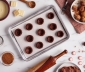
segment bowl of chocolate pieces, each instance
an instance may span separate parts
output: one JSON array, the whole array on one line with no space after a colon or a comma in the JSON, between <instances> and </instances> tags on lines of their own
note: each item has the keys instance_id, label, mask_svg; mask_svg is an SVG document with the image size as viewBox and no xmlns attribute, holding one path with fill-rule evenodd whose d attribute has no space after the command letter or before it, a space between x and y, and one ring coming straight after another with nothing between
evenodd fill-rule
<instances>
[{"instance_id":1,"label":"bowl of chocolate pieces","mask_svg":"<svg viewBox=\"0 0 85 72\"><path fill-rule=\"evenodd\" d=\"M56 72L81 72L81 69L75 64L70 62L66 62L62 64L58 67L58 68Z\"/></svg>"},{"instance_id":2,"label":"bowl of chocolate pieces","mask_svg":"<svg viewBox=\"0 0 85 72\"><path fill-rule=\"evenodd\" d=\"M77 22L81 24L85 24L85 0L76 0L72 3L71 8L71 10L70 8L72 18Z\"/></svg>"}]
</instances>

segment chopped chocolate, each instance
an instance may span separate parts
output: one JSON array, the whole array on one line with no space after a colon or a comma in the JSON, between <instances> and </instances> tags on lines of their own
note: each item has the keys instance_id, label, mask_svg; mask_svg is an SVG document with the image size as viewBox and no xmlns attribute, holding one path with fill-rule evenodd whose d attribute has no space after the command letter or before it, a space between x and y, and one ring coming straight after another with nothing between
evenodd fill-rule
<instances>
[{"instance_id":1,"label":"chopped chocolate","mask_svg":"<svg viewBox=\"0 0 85 72\"><path fill-rule=\"evenodd\" d=\"M43 43L41 42L37 42L35 46L39 49L41 49L43 47Z\"/></svg>"},{"instance_id":2,"label":"chopped chocolate","mask_svg":"<svg viewBox=\"0 0 85 72\"><path fill-rule=\"evenodd\" d=\"M31 23L27 23L29 24L26 24L25 28L27 29L25 30L31 30L33 27Z\"/></svg>"},{"instance_id":3,"label":"chopped chocolate","mask_svg":"<svg viewBox=\"0 0 85 72\"><path fill-rule=\"evenodd\" d=\"M47 18L52 19L54 18L54 14L51 12L47 14Z\"/></svg>"},{"instance_id":4,"label":"chopped chocolate","mask_svg":"<svg viewBox=\"0 0 85 72\"><path fill-rule=\"evenodd\" d=\"M55 30L57 27L58 26L54 23L52 23L48 26L50 30Z\"/></svg>"},{"instance_id":5,"label":"chopped chocolate","mask_svg":"<svg viewBox=\"0 0 85 72\"><path fill-rule=\"evenodd\" d=\"M70 66L68 67L63 67L58 71L61 72L81 72L80 69L74 66Z\"/></svg>"},{"instance_id":6,"label":"chopped chocolate","mask_svg":"<svg viewBox=\"0 0 85 72\"><path fill-rule=\"evenodd\" d=\"M63 37L64 34L63 31L59 31L55 34L59 37Z\"/></svg>"},{"instance_id":7,"label":"chopped chocolate","mask_svg":"<svg viewBox=\"0 0 85 72\"><path fill-rule=\"evenodd\" d=\"M32 35L28 35L27 37L26 35L26 39L28 42L32 42L33 40L33 36Z\"/></svg>"},{"instance_id":8,"label":"chopped chocolate","mask_svg":"<svg viewBox=\"0 0 85 72\"><path fill-rule=\"evenodd\" d=\"M43 36L45 34L45 30L43 29L39 29L38 28L37 33L39 36Z\"/></svg>"},{"instance_id":9,"label":"chopped chocolate","mask_svg":"<svg viewBox=\"0 0 85 72\"><path fill-rule=\"evenodd\" d=\"M52 43L54 40L55 39L51 36L48 36L46 39L47 42Z\"/></svg>"},{"instance_id":10,"label":"chopped chocolate","mask_svg":"<svg viewBox=\"0 0 85 72\"><path fill-rule=\"evenodd\" d=\"M15 33L16 36L20 36L22 34L22 30L20 29L16 29L14 33Z\"/></svg>"},{"instance_id":11,"label":"chopped chocolate","mask_svg":"<svg viewBox=\"0 0 85 72\"><path fill-rule=\"evenodd\" d=\"M85 1L83 0L80 1L81 6L85 6Z\"/></svg>"},{"instance_id":12,"label":"chopped chocolate","mask_svg":"<svg viewBox=\"0 0 85 72\"><path fill-rule=\"evenodd\" d=\"M82 45L85 46L85 42L83 42Z\"/></svg>"},{"instance_id":13,"label":"chopped chocolate","mask_svg":"<svg viewBox=\"0 0 85 72\"><path fill-rule=\"evenodd\" d=\"M25 53L30 54L31 54L33 50L31 50L33 49L29 46L25 48Z\"/></svg>"},{"instance_id":14,"label":"chopped chocolate","mask_svg":"<svg viewBox=\"0 0 85 72\"><path fill-rule=\"evenodd\" d=\"M42 25L44 23L44 19L42 18L38 18L36 22L38 23L36 24Z\"/></svg>"}]
</instances>

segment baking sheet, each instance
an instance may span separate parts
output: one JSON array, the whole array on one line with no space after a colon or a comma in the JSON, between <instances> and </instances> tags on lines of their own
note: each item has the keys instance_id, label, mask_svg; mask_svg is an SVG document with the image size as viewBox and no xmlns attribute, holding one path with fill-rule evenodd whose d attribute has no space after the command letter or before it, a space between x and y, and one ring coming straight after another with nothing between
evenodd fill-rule
<instances>
[{"instance_id":1,"label":"baking sheet","mask_svg":"<svg viewBox=\"0 0 85 72\"><path fill-rule=\"evenodd\" d=\"M9 31L10 35L15 43L24 60L30 60L49 50L53 48L55 46L63 42L69 38L69 34L62 22L59 18L56 11L55 10L54 6L48 6L46 7L34 14L32 16L25 20L9 28ZM48 25L51 23L55 23L57 25L57 29L53 31L49 30L48 27ZM27 46L31 46L33 48L33 52L30 54L26 54L24 51L24 50ZM45 35L43 36L38 36L36 33L37 29L44 29L45 31ZM17 28L21 29L23 33L22 34L20 37L15 36L14 33L14 32ZM28 35L33 35L34 38L33 42L27 42L25 39L25 37ZM35 43L38 42L39 41L43 42L44 46L43 44L43 48L39 49L38 50L35 46ZM31 23L33 25L33 29L29 31L28 32L25 28L25 26L27 23ZM53 36L54 38L54 42L52 43L45 42L47 41L45 40L47 36ZM39 18L43 18L44 20L44 24L40 25L36 24L36 19ZM60 31L60 30L64 32L64 36L61 38L58 37L54 34L58 31ZM55 16L53 19L49 19L45 16L50 12L54 13L54 17Z\"/></svg>"}]
</instances>

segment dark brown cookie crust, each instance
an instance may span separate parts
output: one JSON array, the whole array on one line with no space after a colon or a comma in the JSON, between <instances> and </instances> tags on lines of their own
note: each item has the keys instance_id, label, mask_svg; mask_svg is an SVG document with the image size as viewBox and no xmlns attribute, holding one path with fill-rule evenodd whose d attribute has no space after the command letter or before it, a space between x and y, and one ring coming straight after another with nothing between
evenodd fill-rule
<instances>
[{"instance_id":1,"label":"dark brown cookie crust","mask_svg":"<svg viewBox=\"0 0 85 72\"><path fill-rule=\"evenodd\" d=\"M35 43L36 48L41 49L43 47L43 43L41 42L36 42L36 45Z\"/></svg>"},{"instance_id":2,"label":"dark brown cookie crust","mask_svg":"<svg viewBox=\"0 0 85 72\"><path fill-rule=\"evenodd\" d=\"M20 29L16 29L14 33L16 36L21 36L22 32L22 30Z\"/></svg>"},{"instance_id":3,"label":"dark brown cookie crust","mask_svg":"<svg viewBox=\"0 0 85 72\"><path fill-rule=\"evenodd\" d=\"M24 51L25 51L26 54L31 54L33 51L32 47L28 46L29 47L26 47Z\"/></svg>"}]
</instances>

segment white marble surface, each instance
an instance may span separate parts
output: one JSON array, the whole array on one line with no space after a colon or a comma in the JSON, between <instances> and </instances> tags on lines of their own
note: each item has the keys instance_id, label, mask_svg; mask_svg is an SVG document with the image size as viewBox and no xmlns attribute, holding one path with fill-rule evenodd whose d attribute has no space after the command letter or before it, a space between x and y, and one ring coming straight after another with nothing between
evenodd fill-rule
<instances>
[{"instance_id":1,"label":"white marble surface","mask_svg":"<svg viewBox=\"0 0 85 72\"><path fill-rule=\"evenodd\" d=\"M83 56L83 61L82 59L83 65L82 65L78 66L81 68L82 72L84 72L85 68L84 70L83 66L85 64L84 59L85 61L85 51L84 53L80 52L82 53L79 53L77 51L80 49L81 50L85 50L85 47L84 47L81 45L84 40L85 42L85 32L81 33L82 34L77 34L67 18L66 17L66 16L61 14L61 11L57 4L56 4L54 0L33 0L36 2L37 6L33 9L31 9L24 4L24 3L18 1L18 0L14 0L17 1L18 5L17 3L17 7L11 7L10 9L10 13L7 19L6 19L2 21L0 21L0 34L4 39L4 43L0 48L0 56L3 52L8 51L10 51L14 53L15 59L14 63L12 64L14 65L8 66L4 66L1 62L0 65L0 72L26 72L29 68L33 66L47 57L51 55L53 56L59 53L65 49L66 49L70 52L66 55L65 55L62 57L56 62L57 64L45 72L56 72L56 70L59 64L61 64L63 62L68 62L68 58L71 57L73 57L74 61L73 59L73 63L78 64L79 59L78 61L77 57L79 56ZM41 8L46 6L49 5L54 5L56 8L60 16L65 24L65 25L68 30L70 34L70 36L69 40L63 43L51 50L43 54L32 60L28 62L25 62L21 57L15 45L11 39L8 33L8 28L12 25L13 25L22 20L26 18L31 14L35 12ZM12 13L15 9L20 9L25 11L25 13L24 17L14 17ZM71 51L75 51L77 52L78 53L75 56L73 56L71 55ZM6 0L9 2L10 2L10 0Z\"/></svg>"}]
</instances>

